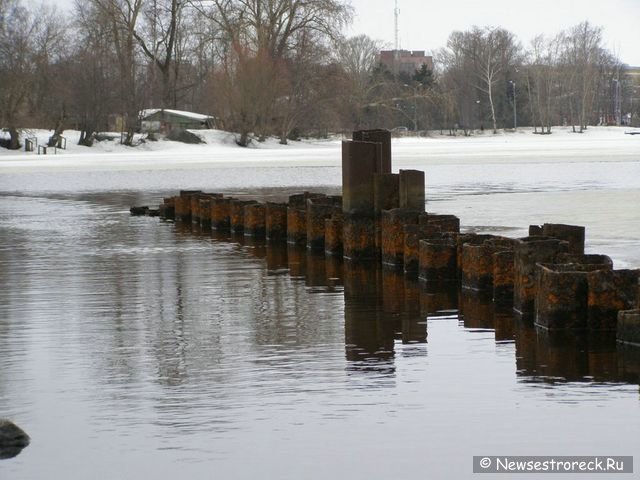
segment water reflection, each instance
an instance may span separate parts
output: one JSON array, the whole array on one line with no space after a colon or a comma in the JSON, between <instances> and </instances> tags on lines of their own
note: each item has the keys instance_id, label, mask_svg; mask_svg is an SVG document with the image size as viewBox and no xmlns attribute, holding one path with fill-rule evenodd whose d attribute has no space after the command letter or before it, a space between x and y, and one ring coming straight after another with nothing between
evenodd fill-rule
<instances>
[{"instance_id":1,"label":"water reflection","mask_svg":"<svg viewBox=\"0 0 640 480\"><path fill-rule=\"evenodd\" d=\"M434 428L438 437L450 431L451 418L480 406L488 411L499 403L533 405L522 390L536 393L540 385L564 394L570 381L589 387L584 396L591 399L599 387L615 402L628 400L628 392L608 382L639 383L640 353L605 339L560 338L524 325L483 298L445 286L420 283L394 271L347 263L283 244L259 242L243 236L201 231L197 225L165 223L154 219L129 217L125 203L133 198L149 205L159 192L137 196L123 193L61 198L2 198L0 209L0 400L8 415L26 425L33 421L38 438L23 456L34 469L57 460L45 447L63 427L70 430L68 452L84 440L81 450L86 456L120 444L127 465L137 465L136 448L161 449L168 463L226 458L237 461L247 442L279 441L283 447L312 442L331 426L331 436L348 438L337 446L348 449L365 417L392 425L389 412L406 421L395 432L410 430L417 420ZM468 374L476 360L495 382L491 389L475 384ZM473 418L483 429L493 428L495 416ZM431 411L446 411L441 424L433 419ZM424 431L406 434L413 445Z\"/></svg>"}]
</instances>

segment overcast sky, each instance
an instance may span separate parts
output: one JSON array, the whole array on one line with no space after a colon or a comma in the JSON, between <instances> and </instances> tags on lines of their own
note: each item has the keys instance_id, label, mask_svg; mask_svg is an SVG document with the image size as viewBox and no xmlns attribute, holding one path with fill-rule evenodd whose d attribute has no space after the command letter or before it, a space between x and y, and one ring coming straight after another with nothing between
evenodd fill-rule
<instances>
[{"instance_id":1,"label":"overcast sky","mask_svg":"<svg viewBox=\"0 0 640 480\"><path fill-rule=\"evenodd\" d=\"M618 54L622 62L640 67L640 0L455 0L434 2L422 0L397 0L400 11L399 24L401 47L410 50L436 50L444 46L450 33L455 30L465 30L474 25L483 26L501 26L517 35L524 46L528 46L531 39L538 34L553 35L584 20L604 28L605 46ZM355 13L355 18L349 34L365 33L373 38L384 41L392 48L394 43L394 0L351 0Z\"/></svg>"},{"instance_id":2,"label":"overcast sky","mask_svg":"<svg viewBox=\"0 0 640 480\"><path fill-rule=\"evenodd\" d=\"M525 47L534 36L541 33L551 35L585 20L603 27L606 46L617 54L624 63L640 67L640 0L441 0L437 1L419 0L398 0L400 12L399 23L401 47L406 49L433 51L445 46L449 34L455 30L465 30L474 25L483 26L501 26L515 33ZM394 43L394 0L350 0L356 14L348 34L364 34L387 43L391 49ZM70 8L74 0L48 0L64 8Z\"/></svg>"}]
</instances>

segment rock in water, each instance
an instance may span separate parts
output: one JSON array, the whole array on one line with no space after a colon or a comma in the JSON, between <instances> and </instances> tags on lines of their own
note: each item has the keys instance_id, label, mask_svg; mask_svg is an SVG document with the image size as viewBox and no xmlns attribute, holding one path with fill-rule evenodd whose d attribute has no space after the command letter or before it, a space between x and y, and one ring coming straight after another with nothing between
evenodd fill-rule
<instances>
[{"instance_id":1,"label":"rock in water","mask_svg":"<svg viewBox=\"0 0 640 480\"><path fill-rule=\"evenodd\" d=\"M5 419L0 419L0 459L7 459L17 456L30 442L30 437L20 428L10 421Z\"/></svg>"}]
</instances>

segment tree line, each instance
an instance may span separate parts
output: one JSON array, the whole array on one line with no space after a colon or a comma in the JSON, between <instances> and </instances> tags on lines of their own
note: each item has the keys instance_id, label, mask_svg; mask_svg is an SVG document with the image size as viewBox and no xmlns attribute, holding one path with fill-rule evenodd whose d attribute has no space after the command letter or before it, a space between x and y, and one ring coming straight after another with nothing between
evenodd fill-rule
<instances>
[{"instance_id":1,"label":"tree line","mask_svg":"<svg viewBox=\"0 0 640 480\"><path fill-rule=\"evenodd\" d=\"M589 125L621 121L623 111L637 115L636 87L627 79L625 67L603 46L602 29L586 22L568 29L551 38L536 37L526 49L512 33L502 28L478 27L451 33L446 46L434 54L435 72L424 66L411 73L395 74L377 61L382 44L365 35L346 38L342 33L354 14L347 1L331 0L78 0L70 13L45 4L35 11L23 0L0 0L0 124L10 135L4 146L19 149L21 128L51 128L50 144L55 145L66 128L81 130L80 144L91 145L98 133L115 128L122 132L122 142L131 146L139 124L139 112L147 108L179 109L214 115L220 127L236 132L239 145L274 134L283 143L303 135L321 136L331 132L364 128L391 128L402 126L417 131L440 129L453 133L531 125L540 133L550 133L552 125L571 124L579 132Z\"/></svg>"}]
</instances>

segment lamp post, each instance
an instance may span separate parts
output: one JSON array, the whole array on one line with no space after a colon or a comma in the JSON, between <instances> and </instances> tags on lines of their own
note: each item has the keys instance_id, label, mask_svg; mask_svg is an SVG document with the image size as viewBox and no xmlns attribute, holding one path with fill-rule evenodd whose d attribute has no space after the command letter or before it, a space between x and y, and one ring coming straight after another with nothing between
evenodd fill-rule
<instances>
[{"instance_id":1,"label":"lamp post","mask_svg":"<svg viewBox=\"0 0 640 480\"><path fill-rule=\"evenodd\" d=\"M517 128L517 112L516 91L516 82L511 80L508 82L512 85L513 101L513 108L514 128L514 132Z\"/></svg>"}]
</instances>

